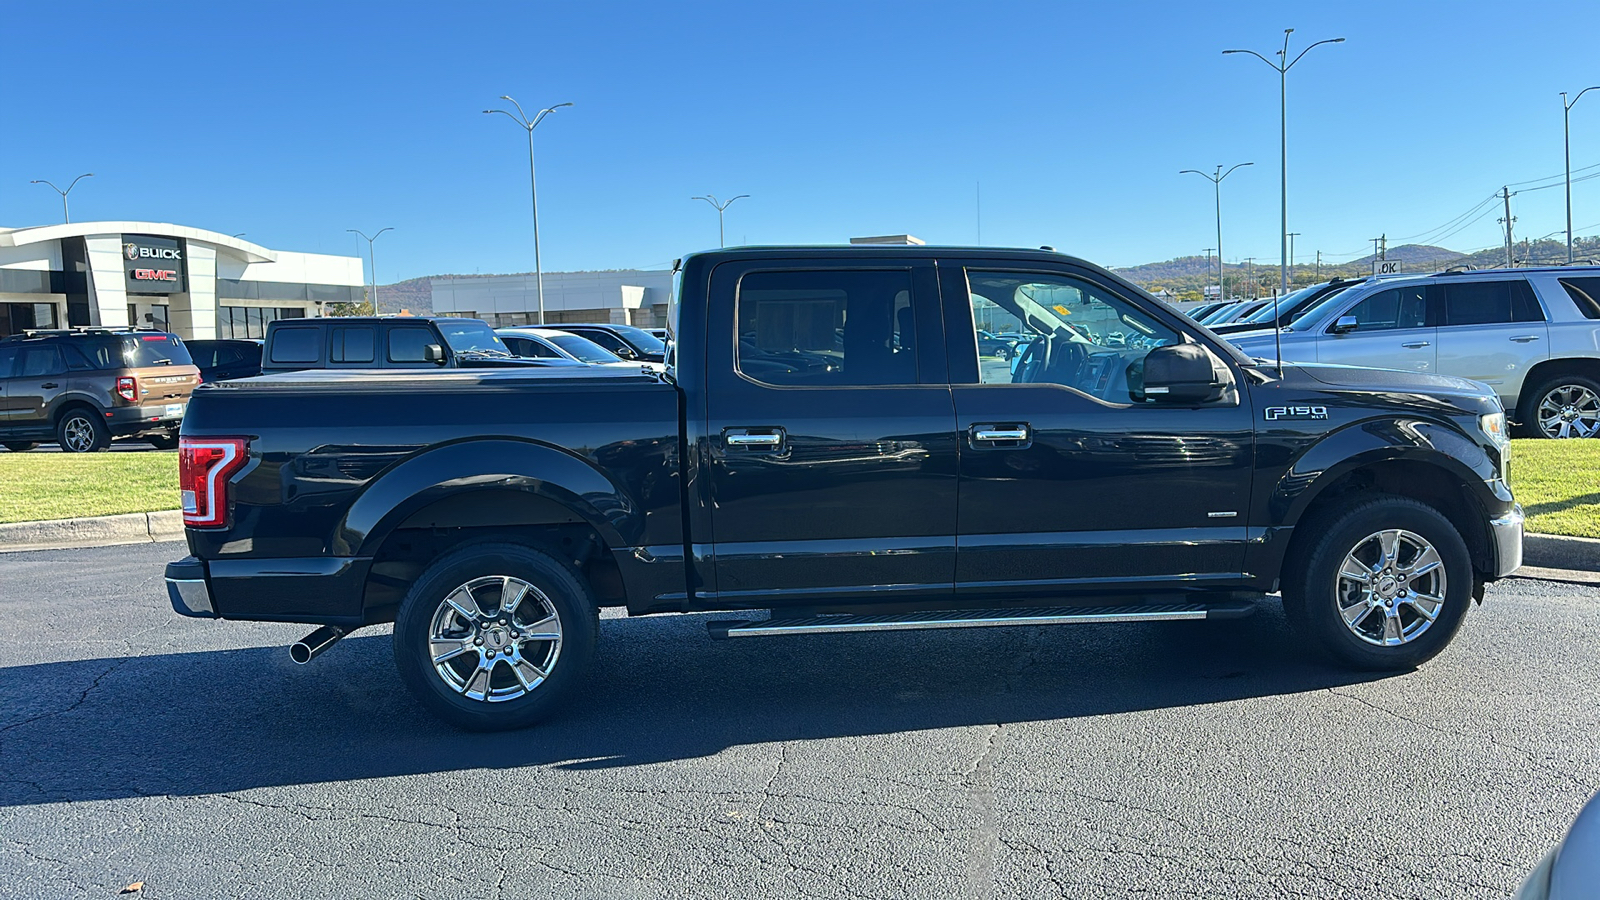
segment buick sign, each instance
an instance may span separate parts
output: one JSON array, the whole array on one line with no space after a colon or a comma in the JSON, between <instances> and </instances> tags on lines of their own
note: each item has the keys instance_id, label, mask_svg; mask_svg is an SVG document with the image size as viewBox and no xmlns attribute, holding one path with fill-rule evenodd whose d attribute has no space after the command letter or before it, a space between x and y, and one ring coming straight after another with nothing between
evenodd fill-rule
<instances>
[{"instance_id":1,"label":"buick sign","mask_svg":"<svg viewBox=\"0 0 1600 900\"><path fill-rule=\"evenodd\" d=\"M125 271L127 291L139 294L167 294L186 291L185 246L180 239L162 236L124 234L122 252L129 265Z\"/></svg>"}]
</instances>

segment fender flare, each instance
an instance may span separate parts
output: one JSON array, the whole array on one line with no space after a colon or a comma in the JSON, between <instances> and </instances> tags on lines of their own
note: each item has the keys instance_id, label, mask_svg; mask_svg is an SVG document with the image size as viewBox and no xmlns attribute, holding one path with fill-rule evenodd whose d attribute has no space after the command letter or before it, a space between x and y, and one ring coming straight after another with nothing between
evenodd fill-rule
<instances>
[{"instance_id":1,"label":"fender flare","mask_svg":"<svg viewBox=\"0 0 1600 900\"><path fill-rule=\"evenodd\" d=\"M517 491L555 501L593 526L610 547L634 546L645 525L639 507L622 487L591 462L565 450L535 441L502 437L470 439L434 447L402 461L379 476L361 491L334 530L330 547L335 556L374 557L384 541L402 522L427 505L452 494L488 489Z\"/></svg>"}]
</instances>

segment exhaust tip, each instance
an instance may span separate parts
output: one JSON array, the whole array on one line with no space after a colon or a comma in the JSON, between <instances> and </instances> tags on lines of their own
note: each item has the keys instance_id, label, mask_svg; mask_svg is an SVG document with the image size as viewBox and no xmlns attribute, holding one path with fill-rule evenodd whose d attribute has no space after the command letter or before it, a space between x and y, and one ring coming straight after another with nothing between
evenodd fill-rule
<instances>
[{"instance_id":1,"label":"exhaust tip","mask_svg":"<svg viewBox=\"0 0 1600 900\"><path fill-rule=\"evenodd\" d=\"M292 662L298 665L305 665L332 646L345 635L344 630L331 626L322 626L290 646L289 653Z\"/></svg>"}]
</instances>

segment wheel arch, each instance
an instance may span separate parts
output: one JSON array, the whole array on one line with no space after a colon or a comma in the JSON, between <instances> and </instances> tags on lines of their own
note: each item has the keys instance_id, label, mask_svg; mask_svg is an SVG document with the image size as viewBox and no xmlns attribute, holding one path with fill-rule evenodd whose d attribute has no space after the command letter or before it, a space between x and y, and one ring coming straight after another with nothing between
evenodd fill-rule
<instances>
[{"instance_id":1,"label":"wheel arch","mask_svg":"<svg viewBox=\"0 0 1600 900\"><path fill-rule=\"evenodd\" d=\"M1531 427L1530 422L1533 404L1537 402L1536 394L1546 381L1568 375L1579 375L1600 382L1600 359L1580 357L1560 357L1540 361L1532 366L1525 375L1515 409L1508 411L1519 425Z\"/></svg>"}]
</instances>

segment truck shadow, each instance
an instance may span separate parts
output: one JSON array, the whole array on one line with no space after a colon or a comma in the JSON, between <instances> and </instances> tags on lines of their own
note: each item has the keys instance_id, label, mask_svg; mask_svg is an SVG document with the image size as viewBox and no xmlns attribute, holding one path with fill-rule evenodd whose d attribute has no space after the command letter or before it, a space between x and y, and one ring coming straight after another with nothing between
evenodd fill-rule
<instances>
[{"instance_id":1,"label":"truck shadow","mask_svg":"<svg viewBox=\"0 0 1600 900\"><path fill-rule=\"evenodd\" d=\"M1271 603L1250 620L1218 623L1172 623L745 639L714 643L705 637L702 616L603 620L599 659L587 690L560 718L522 732L481 735L458 732L433 720L404 690L395 674L387 635L352 636L306 668L293 667L282 648L257 648L61 662L0 669L0 806L220 792L479 768L555 767L596 769L700 758L739 745L1105 715L1315 691L1371 678L1310 663L1283 623L1281 611Z\"/></svg>"}]
</instances>

